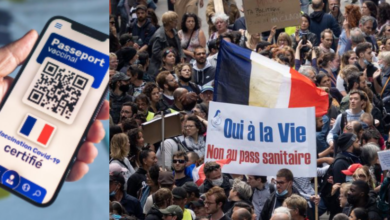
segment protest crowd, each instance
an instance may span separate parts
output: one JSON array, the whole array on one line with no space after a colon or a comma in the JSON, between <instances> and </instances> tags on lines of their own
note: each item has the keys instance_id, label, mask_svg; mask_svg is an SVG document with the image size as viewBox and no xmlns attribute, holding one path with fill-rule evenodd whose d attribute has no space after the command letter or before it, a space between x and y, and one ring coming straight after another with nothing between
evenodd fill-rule
<instances>
[{"instance_id":1,"label":"protest crowd","mask_svg":"<svg viewBox=\"0 0 390 220\"><path fill-rule=\"evenodd\" d=\"M155 13L157 0L111 0L110 33L110 166L110 219L136 219L193 220L197 219L272 220L313 220L317 217L339 220L390 220L390 175L379 165L378 152L385 151L390 148L390 4L384 1L350 0L342 10L340 0L288 0L301 6L301 23L296 27L269 27L269 31L261 33L248 33L245 22L245 17L240 15L241 6L233 0L222 0L224 13L216 13L213 0L167 0L168 11L159 16ZM272 176L260 176L222 173L222 163L205 161L209 103L213 98L219 48L222 41L233 43L296 70L329 94L329 106L327 114L316 117L316 138L317 166L318 186L312 178L293 176L294 170L282 168ZM142 124L156 120L169 113L180 113L182 135L147 144ZM206 7L206 21L200 21L198 14L198 7ZM201 166L206 179L200 179L196 174ZM208 30L201 30L201 22L207 22Z\"/></svg>"}]
</instances>

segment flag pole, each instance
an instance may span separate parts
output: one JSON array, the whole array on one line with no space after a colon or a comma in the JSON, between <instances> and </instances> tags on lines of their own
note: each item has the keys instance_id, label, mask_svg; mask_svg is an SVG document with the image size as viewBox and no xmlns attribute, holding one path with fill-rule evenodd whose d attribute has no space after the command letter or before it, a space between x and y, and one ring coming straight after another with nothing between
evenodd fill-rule
<instances>
[{"instance_id":1,"label":"flag pole","mask_svg":"<svg viewBox=\"0 0 390 220\"><path fill-rule=\"evenodd\" d=\"M314 178L315 182L314 180L315 188L315 197L317 197L318 193L318 183L317 176ZM318 205L315 204L315 220L318 220Z\"/></svg>"},{"instance_id":2,"label":"flag pole","mask_svg":"<svg viewBox=\"0 0 390 220\"><path fill-rule=\"evenodd\" d=\"M161 132L162 136L161 148L162 156L162 160L163 170L165 170L165 148L164 144L165 130L164 131L165 125L165 120L164 111L161 111L161 118L162 122L161 120L162 130Z\"/></svg>"}]
</instances>

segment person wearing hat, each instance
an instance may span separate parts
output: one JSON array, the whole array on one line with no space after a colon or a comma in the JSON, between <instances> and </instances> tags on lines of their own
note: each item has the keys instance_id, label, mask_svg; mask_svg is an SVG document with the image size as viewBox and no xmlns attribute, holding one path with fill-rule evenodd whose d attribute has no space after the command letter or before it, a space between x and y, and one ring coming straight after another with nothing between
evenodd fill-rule
<instances>
[{"instance_id":1,"label":"person wearing hat","mask_svg":"<svg viewBox=\"0 0 390 220\"><path fill-rule=\"evenodd\" d=\"M186 182L182 187L187 193L187 207L191 202L195 202L199 201L200 195L200 193L197 185L193 182Z\"/></svg>"},{"instance_id":2,"label":"person wearing hat","mask_svg":"<svg viewBox=\"0 0 390 220\"><path fill-rule=\"evenodd\" d=\"M346 179L348 179L347 183L348 182L350 182L354 179L352 177L354 173L356 170L357 169L363 166L359 163L356 163L351 165L347 168L349 169L343 170L341 172L346 175Z\"/></svg>"},{"instance_id":3,"label":"person wearing hat","mask_svg":"<svg viewBox=\"0 0 390 220\"><path fill-rule=\"evenodd\" d=\"M187 194L186 190L181 187L177 187L172 190L173 198L173 204L176 205L177 205L182 209L183 213L183 220L191 220L196 218L195 214L192 210L184 208L187 202Z\"/></svg>"},{"instance_id":4,"label":"person wearing hat","mask_svg":"<svg viewBox=\"0 0 390 220\"><path fill-rule=\"evenodd\" d=\"M149 42L156 30L156 28L150 21L147 17L147 7L144 5L138 5L135 10L137 17L130 25L128 33L132 33L132 37L136 37L138 38L135 43L134 41L134 46L135 48L139 48L137 52L147 51Z\"/></svg>"},{"instance_id":5,"label":"person wearing hat","mask_svg":"<svg viewBox=\"0 0 390 220\"><path fill-rule=\"evenodd\" d=\"M164 188L171 190L173 189L174 183L174 177L172 172L162 171L159 174L158 181L159 187ZM153 200L153 196L151 195L149 195L147 199L143 208L143 212L144 214L148 213L152 206L154 202Z\"/></svg>"},{"instance_id":6,"label":"person wearing hat","mask_svg":"<svg viewBox=\"0 0 390 220\"><path fill-rule=\"evenodd\" d=\"M170 206L164 209L160 209L159 211L163 214L163 220L182 220L183 218L183 212L179 205L171 205Z\"/></svg>"},{"instance_id":7,"label":"person wearing hat","mask_svg":"<svg viewBox=\"0 0 390 220\"><path fill-rule=\"evenodd\" d=\"M201 91L200 97L203 102L203 103L208 104L209 104L210 101L212 101L213 97L214 88L211 86L206 85L208 86L203 86L202 90Z\"/></svg>"},{"instance_id":8,"label":"person wearing hat","mask_svg":"<svg viewBox=\"0 0 390 220\"><path fill-rule=\"evenodd\" d=\"M127 194L125 190L124 191L125 180L123 176L122 172L121 172L114 171L110 173L109 182L110 201L118 201L125 209L127 211L129 215L133 215L137 217L137 219L144 219L144 215L143 215L141 206L139 200L132 196Z\"/></svg>"},{"instance_id":9,"label":"person wearing hat","mask_svg":"<svg viewBox=\"0 0 390 220\"><path fill-rule=\"evenodd\" d=\"M354 164L355 163L361 163L359 158L361 150L360 147L360 142L356 135L351 133L344 133L342 134L341 134L337 142L338 148L339 148L341 152L337 154L337 155L334 162L333 169L333 179L334 183L343 183L347 181L346 174L342 171L348 169L350 165Z\"/></svg>"},{"instance_id":10,"label":"person wearing hat","mask_svg":"<svg viewBox=\"0 0 390 220\"><path fill-rule=\"evenodd\" d=\"M127 34L123 34L121 35L119 40L121 45L121 49L127 47L133 47L134 43L132 36L130 34L126 33Z\"/></svg>"},{"instance_id":11,"label":"person wearing hat","mask_svg":"<svg viewBox=\"0 0 390 220\"><path fill-rule=\"evenodd\" d=\"M110 115L112 119L115 124L118 124L120 119L120 112L123 104L127 102L133 102L133 97L129 96L127 93L128 89L129 91L130 78L125 74L121 72L117 72L117 73L113 75L111 79L110 90Z\"/></svg>"}]
</instances>

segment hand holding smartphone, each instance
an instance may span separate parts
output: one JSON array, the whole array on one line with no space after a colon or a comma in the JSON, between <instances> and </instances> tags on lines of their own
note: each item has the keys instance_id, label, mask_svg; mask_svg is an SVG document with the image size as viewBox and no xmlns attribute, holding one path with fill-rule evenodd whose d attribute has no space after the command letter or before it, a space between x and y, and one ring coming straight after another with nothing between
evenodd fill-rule
<instances>
[{"instance_id":1,"label":"hand holding smartphone","mask_svg":"<svg viewBox=\"0 0 390 220\"><path fill-rule=\"evenodd\" d=\"M107 119L107 107L105 103L103 113L97 117L98 111L104 99L104 95L107 90L109 61L108 54L108 36L78 23L62 17L54 17L46 25L39 39L14 82L12 86L8 89L11 80L7 77L0 83L1 91L9 91L0 104L0 186L22 198L38 206L48 206L53 202L77 157L78 150L85 141L90 127L101 135L88 135L88 141L96 142L101 140L102 135L100 123L94 123L95 117ZM83 145L80 159L69 179L79 179L85 172L85 163L90 163L96 155L96 149L88 142ZM36 33L30 33L18 43L24 45L23 49L9 44L7 50L15 49L12 54L0 53L0 57L16 55L20 63L25 58L26 50L31 49L31 43L35 41ZM0 70L0 76L5 77L18 63L4 63L11 70ZM16 59L7 59L13 61Z\"/></svg>"}]
</instances>

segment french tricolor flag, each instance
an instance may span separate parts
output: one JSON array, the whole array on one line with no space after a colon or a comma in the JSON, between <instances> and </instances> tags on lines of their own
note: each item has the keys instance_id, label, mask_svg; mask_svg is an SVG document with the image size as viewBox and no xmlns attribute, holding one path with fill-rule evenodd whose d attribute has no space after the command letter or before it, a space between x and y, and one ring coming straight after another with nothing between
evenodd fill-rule
<instances>
[{"instance_id":1,"label":"french tricolor flag","mask_svg":"<svg viewBox=\"0 0 390 220\"><path fill-rule=\"evenodd\" d=\"M315 84L295 70L286 66L282 65L277 62L252 51L222 40L220 46L215 77L214 101L221 102L262 107L272 108L316 107L316 116L321 116L327 113L328 107L328 95L324 90L317 88Z\"/></svg>"},{"instance_id":2,"label":"french tricolor flag","mask_svg":"<svg viewBox=\"0 0 390 220\"><path fill-rule=\"evenodd\" d=\"M19 130L19 134L40 145L43 147L47 147L56 129L56 127L37 117L31 115L29 113L23 121L21 126Z\"/></svg>"}]
</instances>

